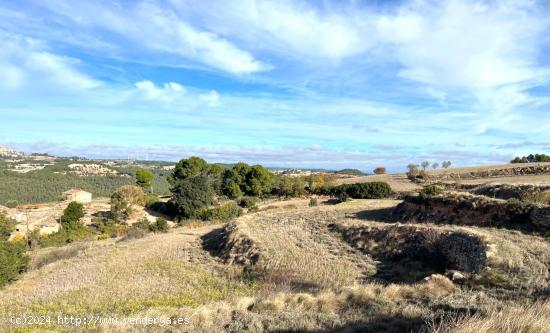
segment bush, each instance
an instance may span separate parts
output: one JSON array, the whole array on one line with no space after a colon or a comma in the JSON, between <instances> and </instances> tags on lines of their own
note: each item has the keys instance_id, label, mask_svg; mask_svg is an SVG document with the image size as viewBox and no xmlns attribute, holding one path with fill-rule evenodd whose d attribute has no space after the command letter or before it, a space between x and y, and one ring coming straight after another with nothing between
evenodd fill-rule
<instances>
[{"instance_id":1,"label":"bush","mask_svg":"<svg viewBox=\"0 0 550 333\"><path fill-rule=\"evenodd\" d=\"M309 207L313 207L318 206L318 202L317 198L311 198L309 203Z\"/></svg>"},{"instance_id":2,"label":"bush","mask_svg":"<svg viewBox=\"0 0 550 333\"><path fill-rule=\"evenodd\" d=\"M294 177L284 176L278 178L278 186L276 186L275 191L279 196L290 197L299 197L305 194L306 183L303 177Z\"/></svg>"},{"instance_id":3,"label":"bush","mask_svg":"<svg viewBox=\"0 0 550 333\"><path fill-rule=\"evenodd\" d=\"M227 222L233 219L242 215L242 210L235 202L231 202L226 204L216 207L208 209L204 208L197 211L196 218L206 221L218 221Z\"/></svg>"},{"instance_id":4,"label":"bush","mask_svg":"<svg viewBox=\"0 0 550 333\"><path fill-rule=\"evenodd\" d=\"M145 230L149 230L150 228L150 224L148 219L144 217L144 218L141 219L133 224L132 227L133 227Z\"/></svg>"},{"instance_id":5,"label":"bush","mask_svg":"<svg viewBox=\"0 0 550 333\"><path fill-rule=\"evenodd\" d=\"M5 214L6 213L0 212L0 241L8 240L11 234L15 229L16 223L17 222L10 218Z\"/></svg>"},{"instance_id":6,"label":"bush","mask_svg":"<svg viewBox=\"0 0 550 333\"><path fill-rule=\"evenodd\" d=\"M111 196L111 215L113 219L117 222L122 222L127 220L130 216L132 212L132 205L138 205L142 206L146 204L146 195L140 187L132 185L125 185L116 190Z\"/></svg>"},{"instance_id":7,"label":"bush","mask_svg":"<svg viewBox=\"0 0 550 333\"><path fill-rule=\"evenodd\" d=\"M208 206L212 203L214 194L210 184L209 178L206 176L194 176L178 182L178 183L175 187L171 189L173 195L172 200L178 215L184 218L189 218L194 216L198 210Z\"/></svg>"},{"instance_id":8,"label":"bush","mask_svg":"<svg viewBox=\"0 0 550 333\"><path fill-rule=\"evenodd\" d=\"M384 167L378 167L376 168L372 171L376 174L385 174L386 172L386 168Z\"/></svg>"},{"instance_id":9,"label":"bush","mask_svg":"<svg viewBox=\"0 0 550 333\"><path fill-rule=\"evenodd\" d=\"M6 241L0 241L0 288L11 282L16 280L20 274L24 272L28 268L29 259L24 253L23 247Z\"/></svg>"},{"instance_id":10,"label":"bush","mask_svg":"<svg viewBox=\"0 0 550 333\"><path fill-rule=\"evenodd\" d=\"M238 205L243 208L250 208L255 207L258 201L257 198L248 196L245 196L238 199L237 202Z\"/></svg>"},{"instance_id":11,"label":"bush","mask_svg":"<svg viewBox=\"0 0 550 333\"><path fill-rule=\"evenodd\" d=\"M436 195L443 193L443 189L441 186L437 185L426 185L428 186L424 186L422 190L420 192L420 196L424 197Z\"/></svg>"},{"instance_id":12,"label":"bush","mask_svg":"<svg viewBox=\"0 0 550 333\"><path fill-rule=\"evenodd\" d=\"M388 183L382 182L370 182L366 183L346 184L335 187L333 190L334 195L338 198L339 201L346 201L348 197L358 199L376 199L387 198L392 192L391 188ZM339 200L344 199L346 200Z\"/></svg>"},{"instance_id":13,"label":"bush","mask_svg":"<svg viewBox=\"0 0 550 333\"><path fill-rule=\"evenodd\" d=\"M5 205L7 206L5 207L12 208L16 208L18 204L18 201L16 200L8 200Z\"/></svg>"},{"instance_id":14,"label":"bush","mask_svg":"<svg viewBox=\"0 0 550 333\"><path fill-rule=\"evenodd\" d=\"M79 222L81 218L85 216L84 206L80 203L73 201L68 204L63 213L60 219L61 224L64 229L77 229L79 226Z\"/></svg>"},{"instance_id":15,"label":"bush","mask_svg":"<svg viewBox=\"0 0 550 333\"><path fill-rule=\"evenodd\" d=\"M161 217L160 217L158 218L157 218L155 223L150 225L149 226L149 230L155 232L167 232L169 228L167 220Z\"/></svg>"}]
</instances>

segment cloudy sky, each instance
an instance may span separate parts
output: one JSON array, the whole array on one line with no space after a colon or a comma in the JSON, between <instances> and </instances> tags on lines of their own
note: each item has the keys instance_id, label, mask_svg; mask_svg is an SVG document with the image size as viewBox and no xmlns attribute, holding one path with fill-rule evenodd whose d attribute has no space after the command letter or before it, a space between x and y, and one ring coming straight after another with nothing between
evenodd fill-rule
<instances>
[{"instance_id":1,"label":"cloudy sky","mask_svg":"<svg viewBox=\"0 0 550 333\"><path fill-rule=\"evenodd\" d=\"M508 161L513 155L550 151L550 2L525 0L509 1L297 1L207 0L124 1L4 0L0 4L0 143L23 151L108 158L119 158L132 154L140 158L174 160L194 154L219 162L247 161L276 166L340 168L353 166L367 171L379 165L400 172L409 162L451 160L456 165L494 164Z\"/></svg>"}]
</instances>

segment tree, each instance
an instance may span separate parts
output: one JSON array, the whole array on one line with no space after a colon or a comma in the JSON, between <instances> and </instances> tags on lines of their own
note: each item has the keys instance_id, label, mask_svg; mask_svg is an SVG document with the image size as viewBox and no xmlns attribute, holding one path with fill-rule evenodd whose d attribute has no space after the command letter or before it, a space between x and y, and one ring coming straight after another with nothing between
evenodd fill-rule
<instances>
[{"instance_id":1,"label":"tree","mask_svg":"<svg viewBox=\"0 0 550 333\"><path fill-rule=\"evenodd\" d=\"M449 168L451 166L452 162L450 161L443 161L442 163L442 167L445 169Z\"/></svg>"},{"instance_id":2,"label":"tree","mask_svg":"<svg viewBox=\"0 0 550 333\"><path fill-rule=\"evenodd\" d=\"M421 161L421 166L423 170L426 170L430 164L430 162L428 161L423 161L422 163Z\"/></svg>"},{"instance_id":3,"label":"tree","mask_svg":"<svg viewBox=\"0 0 550 333\"><path fill-rule=\"evenodd\" d=\"M208 174L209 169L209 165L204 159L194 156L187 159L183 159L178 162L172 172L168 177L169 183L173 186L177 185L177 183L191 177Z\"/></svg>"},{"instance_id":4,"label":"tree","mask_svg":"<svg viewBox=\"0 0 550 333\"><path fill-rule=\"evenodd\" d=\"M224 171L222 178L221 192L225 195L232 199L238 198L243 195L241 188L241 184L243 183L243 178L234 170L228 169Z\"/></svg>"},{"instance_id":5,"label":"tree","mask_svg":"<svg viewBox=\"0 0 550 333\"><path fill-rule=\"evenodd\" d=\"M126 185L117 189L111 196L111 215L114 220L118 222L122 222L127 220L130 216L132 212L132 205L136 205L141 206L145 204L146 200L145 194L141 188L137 186L130 185Z\"/></svg>"},{"instance_id":6,"label":"tree","mask_svg":"<svg viewBox=\"0 0 550 333\"><path fill-rule=\"evenodd\" d=\"M204 175L197 175L178 181L176 186L171 189L172 195L172 201L178 215L184 218L191 218L197 210L206 207L212 203L214 194L210 185L210 181L208 177Z\"/></svg>"},{"instance_id":7,"label":"tree","mask_svg":"<svg viewBox=\"0 0 550 333\"><path fill-rule=\"evenodd\" d=\"M76 229L80 226L79 222L81 218L85 216L85 211L83 205L80 203L73 201L68 204L63 213L60 219L61 225L64 229L68 230L72 230Z\"/></svg>"},{"instance_id":8,"label":"tree","mask_svg":"<svg viewBox=\"0 0 550 333\"><path fill-rule=\"evenodd\" d=\"M283 196L292 197L296 197L301 196L305 194L305 183L303 177L292 177L284 176L279 178L278 182L277 191L279 195Z\"/></svg>"},{"instance_id":9,"label":"tree","mask_svg":"<svg viewBox=\"0 0 550 333\"><path fill-rule=\"evenodd\" d=\"M145 169L138 169L135 174L136 180L136 184L141 187L141 188L150 190L152 193L152 182L154 177L152 173L149 170Z\"/></svg>"},{"instance_id":10,"label":"tree","mask_svg":"<svg viewBox=\"0 0 550 333\"><path fill-rule=\"evenodd\" d=\"M21 273L25 271L28 265L29 259L24 253L23 247L17 244L5 241L0 241L0 288L1 288L10 282L15 281Z\"/></svg>"},{"instance_id":11,"label":"tree","mask_svg":"<svg viewBox=\"0 0 550 333\"><path fill-rule=\"evenodd\" d=\"M273 180L273 176L267 169L260 165L253 165L250 169L246 176L245 185L245 193L249 195L256 196L261 196L268 193L272 190Z\"/></svg>"},{"instance_id":12,"label":"tree","mask_svg":"<svg viewBox=\"0 0 550 333\"><path fill-rule=\"evenodd\" d=\"M432 164L432 167L434 170L438 168L439 167L439 163L435 162Z\"/></svg>"},{"instance_id":13,"label":"tree","mask_svg":"<svg viewBox=\"0 0 550 333\"><path fill-rule=\"evenodd\" d=\"M376 174L385 174L386 172L386 168L384 167L378 167L376 168L372 171Z\"/></svg>"}]
</instances>

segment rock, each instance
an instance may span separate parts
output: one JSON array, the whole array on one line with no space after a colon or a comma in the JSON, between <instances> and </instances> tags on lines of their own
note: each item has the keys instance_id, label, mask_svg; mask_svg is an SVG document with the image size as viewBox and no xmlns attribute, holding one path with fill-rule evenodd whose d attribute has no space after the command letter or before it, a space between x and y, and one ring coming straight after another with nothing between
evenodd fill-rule
<instances>
[{"instance_id":1,"label":"rock","mask_svg":"<svg viewBox=\"0 0 550 333\"><path fill-rule=\"evenodd\" d=\"M445 272L445 276L451 280L451 281L459 283L463 282L466 280L466 276L462 273L458 271L454 270L449 270Z\"/></svg>"}]
</instances>

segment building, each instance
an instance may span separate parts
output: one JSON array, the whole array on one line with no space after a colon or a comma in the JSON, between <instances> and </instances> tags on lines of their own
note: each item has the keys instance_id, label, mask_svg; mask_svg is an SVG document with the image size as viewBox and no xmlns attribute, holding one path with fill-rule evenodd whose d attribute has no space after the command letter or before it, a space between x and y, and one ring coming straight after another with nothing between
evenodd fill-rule
<instances>
[{"instance_id":1,"label":"building","mask_svg":"<svg viewBox=\"0 0 550 333\"><path fill-rule=\"evenodd\" d=\"M84 191L80 189L71 189L69 190L64 192L62 196L64 201L68 201L70 202L75 201L81 203L90 203L92 200L92 194L88 192Z\"/></svg>"}]
</instances>

